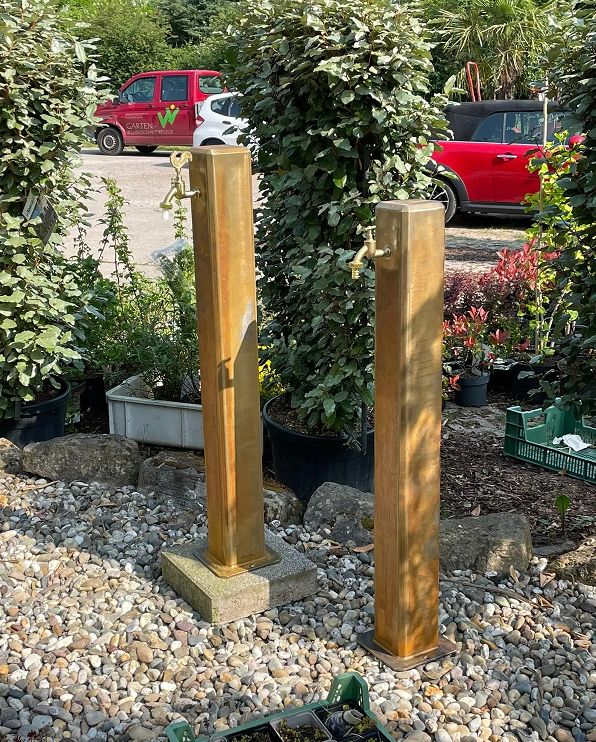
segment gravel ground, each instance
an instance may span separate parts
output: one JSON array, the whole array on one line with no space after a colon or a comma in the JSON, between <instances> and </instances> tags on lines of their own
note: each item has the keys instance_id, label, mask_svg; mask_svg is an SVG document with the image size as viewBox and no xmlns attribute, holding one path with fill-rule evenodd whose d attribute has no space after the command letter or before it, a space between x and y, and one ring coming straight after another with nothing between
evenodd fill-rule
<instances>
[{"instance_id":1,"label":"gravel ground","mask_svg":"<svg viewBox=\"0 0 596 742\"><path fill-rule=\"evenodd\" d=\"M90 174L93 185L97 190L91 197L88 204L90 226L88 234L88 243L95 251L100 246L104 226L98 221L103 217L105 196L101 189L101 177L110 177L116 180L129 204L126 213L126 223L129 229L132 252L139 267L146 274L152 276L156 275L156 268L150 256L153 251L169 245L174 240L172 221L165 222L158 207L169 187L173 171L168 160L170 152L159 150L147 156L141 155L135 150L126 150L120 157L102 156L97 149L87 149L82 152L82 170ZM511 248L523 246L523 231L527 226L527 220L467 215L457 217L448 225L446 233L446 269L451 271L458 270L485 270L497 261L496 253L505 247ZM108 255L105 264L106 273L111 270L111 259ZM256 175L253 179L253 192L257 194L258 184ZM66 247L69 254L73 252L72 241L68 241ZM188 234L191 234L190 220L188 220Z\"/></svg>"},{"instance_id":2,"label":"gravel ground","mask_svg":"<svg viewBox=\"0 0 596 742\"><path fill-rule=\"evenodd\" d=\"M252 716L324 698L334 675L347 669L362 672L369 684L373 706L397 739L471 742L475 740L556 740L560 742L596 741L596 642L593 631L596 597L595 589L556 580L544 572L547 560L534 560L530 573L503 578L456 573L441 580L440 630L458 643L460 654L417 670L396 673L380 665L355 644L355 634L370 627L373 614L373 555L351 552L328 541L325 533L309 534L299 527L272 527L319 565L319 592L312 598L219 628L202 622L161 580L158 553L162 546L205 533L204 515L125 489L107 492L98 485L50 483L0 473L0 739L43 729L54 739L139 740L159 737L167 723L184 716L202 732L234 726Z\"/></svg>"}]
</instances>

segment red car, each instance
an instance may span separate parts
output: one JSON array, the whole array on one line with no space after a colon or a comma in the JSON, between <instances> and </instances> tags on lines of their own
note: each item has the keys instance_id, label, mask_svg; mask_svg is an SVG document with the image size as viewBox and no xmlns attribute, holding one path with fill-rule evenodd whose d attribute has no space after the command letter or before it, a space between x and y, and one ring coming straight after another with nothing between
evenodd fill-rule
<instances>
[{"instance_id":1,"label":"red car","mask_svg":"<svg viewBox=\"0 0 596 742\"><path fill-rule=\"evenodd\" d=\"M535 151L543 142L543 103L538 100L499 100L448 105L446 113L454 138L440 142L440 148L433 154L435 185L431 198L444 201L447 223L457 211L504 214L519 214L524 212L522 202L527 194L539 191L538 175L528 171L528 162L539 154ZM554 132L573 129L564 112L555 104L548 105L547 139L554 140ZM571 143L581 138L575 136L570 138Z\"/></svg>"},{"instance_id":2,"label":"red car","mask_svg":"<svg viewBox=\"0 0 596 742\"><path fill-rule=\"evenodd\" d=\"M201 120L199 116L200 106L206 97L226 91L219 72L210 70L177 70L140 73L130 78L119 90L118 97L98 107L94 115L100 120L93 134L102 154L119 155L125 146L132 145L142 153L149 154L161 144L170 145L192 145L193 133Z\"/></svg>"}]
</instances>

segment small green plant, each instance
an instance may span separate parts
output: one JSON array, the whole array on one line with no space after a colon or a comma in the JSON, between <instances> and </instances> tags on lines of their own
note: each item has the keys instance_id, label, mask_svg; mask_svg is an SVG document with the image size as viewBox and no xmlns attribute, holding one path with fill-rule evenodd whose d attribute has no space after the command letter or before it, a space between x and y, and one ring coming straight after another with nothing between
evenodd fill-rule
<instances>
[{"instance_id":1,"label":"small green plant","mask_svg":"<svg viewBox=\"0 0 596 742\"><path fill-rule=\"evenodd\" d=\"M566 533L566 515L569 508L571 504L570 498L566 495L560 493L555 500L555 506L560 517L563 537Z\"/></svg>"},{"instance_id":2,"label":"small green plant","mask_svg":"<svg viewBox=\"0 0 596 742\"><path fill-rule=\"evenodd\" d=\"M107 193L106 212L103 222L105 226L101 249L104 256L109 251L113 253L114 267L110 281L113 297L104 310L105 321L100 325L87 346L88 357L92 366L103 371L108 385L118 384L133 374L141 374L156 399L195 402L200 402L200 385L198 375L198 344L194 279L194 258L191 246L187 244L170 259L162 258L160 264L162 276L154 280L146 278L136 269L130 248L128 231L124 219L125 202L117 184L113 179L106 178L103 183ZM184 225L183 209L177 209L175 227L177 234L182 234Z\"/></svg>"},{"instance_id":3,"label":"small green plant","mask_svg":"<svg viewBox=\"0 0 596 742\"><path fill-rule=\"evenodd\" d=\"M255 731L253 732L247 732L237 735L233 736L232 742L271 742L271 737L268 732L264 731Z\"/></svg>"},{"instance_id":4,"label":"small green plant","mask_svg":"<svg viewBox=\"0 0 596 742\"><path fill-rule=\"evenodd\" d=\"M277 728L278 735L286 742L323 742L327 739L327 735L319 728L306 724L300 725L294 728L290 727L286 721L282 721Z\"/></svg>"}]
</instances>

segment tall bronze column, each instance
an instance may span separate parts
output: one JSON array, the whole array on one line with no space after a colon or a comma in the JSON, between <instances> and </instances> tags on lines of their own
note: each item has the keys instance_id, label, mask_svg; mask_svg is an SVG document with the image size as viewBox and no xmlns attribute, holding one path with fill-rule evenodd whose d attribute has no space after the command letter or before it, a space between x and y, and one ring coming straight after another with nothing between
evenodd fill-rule
<instances>
[{"instance_id":1,"label":"tall bronze column","mask_svg":"<svg viewBox=\"0 0 596 742\"><path fill-rule=\"evenodd\" d=\"M259 397L256 294L251 159L250 152L244 147L217 146L195 148L190 165L190 185L199 195L192 199L192 218L194 242L206 477L208 528L208 548L197 555L219 577L228 577L275 562L279 558L266 548L264 539L260 404Z\"/></svg>"},{"instance_id":2,"label":"tall bronze column","mask_svg":"<svg viewBox=\"0 0 596 742\"><path fill-rule=\"evenodd\" d=\"M375 258L376 291L375 400L375 502L374 525L375 559L375 629L361 636L361 643L392 668L407 669L454 650L438 637L439 563L439 531L442 337L444 268L444 207L435 201L397 201L378 204L376 211L376 245L369 244L359 255ZM359 263L355 258L356 276Z\"/></svg>"}]
</instances>

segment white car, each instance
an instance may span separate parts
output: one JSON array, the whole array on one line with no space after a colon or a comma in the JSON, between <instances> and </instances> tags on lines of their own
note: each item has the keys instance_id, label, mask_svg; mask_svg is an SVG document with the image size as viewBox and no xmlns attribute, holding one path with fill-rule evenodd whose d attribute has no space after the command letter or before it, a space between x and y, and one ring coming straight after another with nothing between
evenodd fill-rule
<instances>
[{"instance_id":1,"label":"white car","mask_svg":"<svg viewBox=\"0 0 596 742\"><path fill-rule=\"evenodd\" d=\"M248 122L240 117L239 93L224 93L209 96L201 105L198 118L202 120L194 131L193 138L193 146L212 145L237 145L239 135Z\"/></svg>"}]
</instances>

